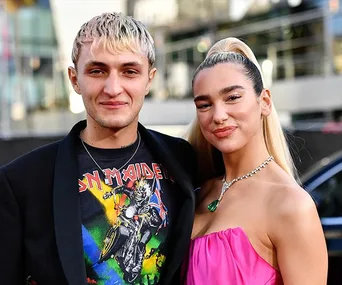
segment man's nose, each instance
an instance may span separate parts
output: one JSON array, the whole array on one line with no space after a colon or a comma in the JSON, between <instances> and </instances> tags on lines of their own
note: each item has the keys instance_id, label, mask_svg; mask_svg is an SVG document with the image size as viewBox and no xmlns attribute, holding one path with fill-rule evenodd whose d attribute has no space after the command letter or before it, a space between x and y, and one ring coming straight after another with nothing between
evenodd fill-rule
<instances>
[{"instance_id":1,"label":"man's nose","mask_svg":"<svg viewBox=\"0 0 342 285\"><path fill-rule=\"evenodd\" d=\"M123 91L122 80L119 75L119 74L112 72L114 73L110 73L105 82L104 92L109 95L112 96L116 96L122 93Z\"/></svg>"}]
</instances>

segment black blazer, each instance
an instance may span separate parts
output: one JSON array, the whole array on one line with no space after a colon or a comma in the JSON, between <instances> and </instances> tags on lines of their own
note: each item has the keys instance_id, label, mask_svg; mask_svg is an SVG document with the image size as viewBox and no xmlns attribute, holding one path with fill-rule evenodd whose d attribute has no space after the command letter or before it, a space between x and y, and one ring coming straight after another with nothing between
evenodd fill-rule
<instances>
[{"instance_id":1,"label":"black blazer","mask_svg":"<svg viewBox=\"0 0 342 285\"><path fill-rule=\"evenodd\" d=\"M31 275L38 285L87 285L83 252L78 187L78 168L76 146L80 131L86 126L85 120L75 125L71 131L63 140L37 149L0 168L0 284L17 285L25 284L26 275ZM139 131L144 141L156 157L168 170L182 190L182 196L178 201L180 210L170 237L170 253L167 258L166 265L161 277L160 284L179 284L179 270L188 248L193 220L195 203L194 192L195 157L191 147L186 141L161 134L154 131L148 130L139 124Z\"/></svg>"}]
</instances>

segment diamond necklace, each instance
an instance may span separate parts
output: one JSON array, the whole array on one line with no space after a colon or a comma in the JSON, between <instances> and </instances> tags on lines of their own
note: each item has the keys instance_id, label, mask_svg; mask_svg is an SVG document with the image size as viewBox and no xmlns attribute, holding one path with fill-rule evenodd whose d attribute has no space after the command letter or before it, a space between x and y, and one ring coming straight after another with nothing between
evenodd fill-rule
<instances>
[{"instance_id":1,"label":"diamond necklace","mask_svg":"<svg viewBox=\"0 0 342 285\"><path fill-rule=\"evenodd\" d=\"M96 165L101 171L104 175L105 177L104 181L106 185L109 185L109 181L107 177L106 179L106 174L105 172L96 161L89 151L85 144L83 140L81 138L81 142L85 150L89 156ZM141 137L139 131L138 132L138 143L136 148L130 158L119 168L116 169L119 171L130 162L137 152L140 146L141 141Z\"/></svg>"},{"instance_id":2,"label":"diamond necklace","mask_svg":"<svg viewBox=\"0 0 342 285\"><path fill-rule=\"evenodd\" d=\"M267 165L274 159L273 156L270 156L260 165L250 172L242 176L236 178L229 182L226 181L226 174L222 180L223 186L222 184L221 192L219 198L210 203L207 207L209 211L213 212L216 210L220 203L226 191L236 182L241 180L246 179L252 176L255 174Z\"/></svg>"}]
</instances>

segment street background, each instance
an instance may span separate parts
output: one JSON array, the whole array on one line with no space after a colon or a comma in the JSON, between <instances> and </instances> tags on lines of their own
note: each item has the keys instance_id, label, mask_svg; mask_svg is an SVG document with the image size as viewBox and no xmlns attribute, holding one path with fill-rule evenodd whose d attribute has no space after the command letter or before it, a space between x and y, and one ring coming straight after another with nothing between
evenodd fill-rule
<instances>
[{"instance_id":1,"label":"street background","mask_svg":"<svg viewBox=\"0 0 342 285\"><path fill-rule=\"evenodd\" d=\"M191 91L192 73L204 58L211 45L218 40L229 36L236 37L246 42L254 51L262 69L266 85L270 90L290 145L292 154L300 175L306 173L319 161L342 149L342 0L0 0L0 166L35 148L62 138L77 121L86 118L81 97L74 92L67 78L67 67L72 64L71 59L72 42L80 26L91 17L106 11L115 11L134 16L145 24L155 39L157 76L140 115L140 122L149 127L171 135L182 136L195 114ZM329 284L342 284L341 255L332 262ZM339 180L340 185L337 191L342 194L342 184Z\"/></svg>"}]
</instances>

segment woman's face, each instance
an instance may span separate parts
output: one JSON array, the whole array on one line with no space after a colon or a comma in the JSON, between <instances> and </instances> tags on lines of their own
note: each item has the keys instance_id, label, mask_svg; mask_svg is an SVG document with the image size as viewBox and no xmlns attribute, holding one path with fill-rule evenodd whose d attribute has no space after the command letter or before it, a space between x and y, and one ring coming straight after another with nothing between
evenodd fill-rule
<instances>
[{"instance_id":1,"label":"woman's face","mask_svg":"<svg viewBox=\"0 0 342 285\"><path fill-rule=\"evenodd\" d=\"M223 153L232 153L257 140L263 139L262 126L262 116L267 116L271 111L271 105L270 94L268 90L263 90L258 98L253 88L253 82L245 75L241 66L230 63L219 63L213 67L204 69L198 73L193 85L194 100L197 110L198 121L202 132L207 141Z\"/></svg>"}]
</instances>

